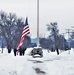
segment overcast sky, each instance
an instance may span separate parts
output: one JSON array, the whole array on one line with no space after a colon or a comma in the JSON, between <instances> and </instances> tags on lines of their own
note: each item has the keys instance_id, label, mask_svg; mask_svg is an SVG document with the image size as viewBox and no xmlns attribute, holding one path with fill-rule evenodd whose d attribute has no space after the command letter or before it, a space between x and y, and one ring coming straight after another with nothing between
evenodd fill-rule
<instances>
[{"instance_id":1,"label":"overcast sky","mask_svg":"<svg viewBox=\"0 0 74 75\"><path fill-rule=\"evenodd\" d=\"M70 26L74 26L74 0L41 0L39 1L40 3L40 13L39 11L40 15L39 17L40 19L40 23L39 21L40 29L40 36L47 35L48 32L46 28L48 27L45 25L49 23L50 25L50 22L56 22L58 23L58 27L60 31L60 33L66 32L65 31L65 29L70 28L72 27ZM12 13L17 13L15 14L19 17L23 17L25 21L26 16L28 16L29 23L30 27L31 35L32 37L36 37L37 29L36 31L37 27L37 0L0 0L0 10L5 11L7 13L11 12Z\"/></svg>"}]
</instances>

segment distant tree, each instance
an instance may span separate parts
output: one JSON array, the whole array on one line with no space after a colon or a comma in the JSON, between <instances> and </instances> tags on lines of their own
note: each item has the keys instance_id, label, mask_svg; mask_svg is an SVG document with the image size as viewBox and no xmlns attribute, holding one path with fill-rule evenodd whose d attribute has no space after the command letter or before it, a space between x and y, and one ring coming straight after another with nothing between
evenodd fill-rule
<instances>
[{"instance_id":1,"label":"distant tree","mask_svg":"<svg viewBox=\"0 0 74 75\"><path fill-rule=\"evenodd\" d=\"M73 31L70 37L71 37L71 47L74 48L74 31Z\"/></svg>"},{"instance_id":2,"label":"distant tree","mask_svg":"<svg viewBox=\"0 0 74 75\"><path fill-rule=\"evenodd\" d=\"M13 35L12 45L13 47L11 48L15 48L18 44L22 35L23 28L24 26L24 21L23 23L22 19L17 19L16 23L16 27L15 25L14 29L15 27Z\"/></svg>"},{"instance_id":3,"label":"distant tree","mask_svg":"<svg viewBox=\"0 0 74 75\"><path fill-rule=\"evenodd\" d=\"M44 38L40 38L40 42L39 40L40 44L40 46L45 49L47 49L46 44L46 39Z\"/></svg>"},{"instance_id":4,"label":"distant tree","mask_svg":"<svg viewBox=\"0 0 74 75\"><path fill-rule=\"evenodd\" d=\"M58 38L59 36L59 43L60 41L59 45L59 49L62 50L67 50L68 48L68 43L66 39L65 39L63 35L59 35Z\"/></svg>"},{"instance_id":5,"label":"distant tree","mask_svg":"<svg viewBox=\"0 0 74 75\"><path fill-rule=\"evenodd\" d=\"M40 46L45 49L48 49L48 51L51 50L52 42L52 40L47 38L40 38Z\"/></svg>"},{"instance_id":6,"label":"distant tree","mask_svg":"<svg viewBox=\"0 0 74 75\"><path fill-rule=\"evenodd\" d=\"M54 36L55 50L56 48L57 54L58 56L59 54L59 49L58 51L59 45L59 39L58 34L59 36L59 30L57 24L57 22L52 22L54 23L50 22L52 23L46 25L48 26L47 29L49 32L50 30L51 35Z\"/></svg>"},{"instance_id":7,"label":"distant tree","mask_svg":"<svg viewBox=\"0 0 74 75\"><path fill-rule=\"evenodd\" d=\"M71 47L74 48L74 40L72 38L71 43Z\"/></svg>"},{"instance_id":8,"label":"distant tree","mask_svg":"<svg viewBox=\"0 0 74 75\"><path fill-rule=\"evenodd\" d=\"M74 30L71 35L71 39L74 39Z\"/></svg>"},{"instance_id":9,"label":"distant tree","mask_svg":"<svg viewBox=\"0 0 74 75\"><path fill-rule=\"evenodd\" d=\"M29 45L31 42L31 38L28 36L26 36L24 40L24 42L22 46L24 48L30 47L29 46Z\"/></svg>"},{"instance_id":10,"label":"distant tree","mask_svg":"<svg viewBox=\"0 0 74 75\"><path fill-rule=\"evenodd\" d=\"M21 35L24 25L24 23L23 18L19 18L14 14L10 13L8 14L4 12L1 11L0 14L0 35L2 35L5 40L7 44L8 53L12 52L11 51L11 48L15 48L17 46L22 34Z\"/></svg>"}]
</instances>

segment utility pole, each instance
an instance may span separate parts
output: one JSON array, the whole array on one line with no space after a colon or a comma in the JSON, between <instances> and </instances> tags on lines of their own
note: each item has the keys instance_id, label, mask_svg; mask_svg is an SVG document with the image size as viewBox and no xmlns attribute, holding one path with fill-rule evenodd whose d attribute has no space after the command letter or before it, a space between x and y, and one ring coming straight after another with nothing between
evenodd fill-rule
<instances>
[{"instance_id":1,"label":"utility pole","mask_svg":"<svg viewBox=\"0 0 74 75\"><path fill-rule=\"evenodd\" d=\"M39 0L37 0L37 47L39 47Z\"/></svg>"},{"instance_id":2,"label":"utility pole","mask_svg":"<svg viewBox=\"0 0 74 75\"><path fill-rule=\"evenodd\" d=\"M73 35L72 39L74 39L74 31L73 29L72 34ZM71 26L71 28L74 28L74 26ZM74 48L73 46L73 50L74 52Z\"/></svg>"},{"instance_id":3,"label":"utility pole","mask_svg":"<svg viewBox=\"0 0 74 75\"><path fill-rule=\"evenodd\" d=\"M68 40L69 38L69 34L72 32L69 32L73 29L66 29L67 32L65 33L68 33Z\"/></svg>"},{"instance_id":4,"label":"utility pole","mask_svg":"<svg viewBox=\"0 0 74 75\"><path fill-rule=\"evenodd\" d=\"M72 29L72 33L74 33L74 30ZM70 26L72 27L70 28L74 28L74 26Z\"/></svg>"},{"instance_id":5,"label":"utility pole","mask_svg":"<svg viewBox=\"0 0 74 75\"><path fill-rule=\"evenodd\" d=\"M68 33L68 41L69 39L69 34L73 32L69 32L73 29L65 29L68 31L65 33ZM69 43L69 48L70 46L70 41ZM70 50L68 52L70 55Z\"/></svg>"}]
</instances>

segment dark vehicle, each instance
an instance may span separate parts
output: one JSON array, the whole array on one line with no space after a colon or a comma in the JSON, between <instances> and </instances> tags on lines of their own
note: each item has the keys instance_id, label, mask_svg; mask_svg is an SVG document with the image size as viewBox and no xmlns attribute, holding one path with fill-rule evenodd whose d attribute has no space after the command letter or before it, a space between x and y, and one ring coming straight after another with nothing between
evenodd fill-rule
<instances>
[{"instance_id":1,"label":"dark vehicle","mask_svg":"<svg viewBox=\"0 0 74 75\"><path fill-rule=\"evenodd\" d=\"M33 49L31 52L31 54L34 58L35 56L36 55L40 55L40 57L43 57L43 53L42 48L38 47L36 47L34 48Z\"/></svg>"}]
</instances>

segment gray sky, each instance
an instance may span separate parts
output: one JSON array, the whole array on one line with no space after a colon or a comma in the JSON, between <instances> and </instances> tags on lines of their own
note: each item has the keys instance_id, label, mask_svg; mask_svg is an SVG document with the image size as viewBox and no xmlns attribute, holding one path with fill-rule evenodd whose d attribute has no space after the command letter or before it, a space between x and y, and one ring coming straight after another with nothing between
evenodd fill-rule
<instances>
[{"instance_id":1,"label":"gray sky","mask_svg":"<svg viewBox=\"0 0 74 75\"><path fill-rule=\"evenodd\" d=\"M48 27L45 25L49 23L50 25L50 22L57 22L58 24L58 28L60 29L60 33L66 32L65 31L65 29L70 28L72 27L70 26L74 26L74 0L40 0L40 17L39 15L40 19L40 24L39 22L40 28L40 36L47 35L48 33L47 29L46 28ZM7 12L7 13L11 12L12 13L17 13L15 14L19 17L23 17L25 21L26 16L28 16L29 23L30 27L31 35L32 37L36 37L37 29L36 31L37 27L37 0L0 0L0 10Z\"/></svg>"}]
</instances>

